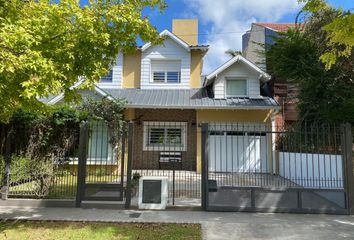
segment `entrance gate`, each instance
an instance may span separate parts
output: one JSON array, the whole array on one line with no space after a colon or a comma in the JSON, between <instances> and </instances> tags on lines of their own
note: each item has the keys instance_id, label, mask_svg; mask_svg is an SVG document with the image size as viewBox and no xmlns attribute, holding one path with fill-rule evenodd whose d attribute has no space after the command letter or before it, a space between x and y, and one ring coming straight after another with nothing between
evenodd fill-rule
<instances>
[{"instance_id":1,"label":"entrance gate","mask_svg":"<svg viewBox=\"0 0 354 240\"><path fill-rule=\"evenodd\" d=\"M105 122L84 122L80 129L80 140L78 164L78 181L76 202L76 206L80 207L82 201L123 201L126 194L127 179L130 179L130 174L127 175L128 171L125 165L126 161L126 145L128 124L124 123L120 126L114 126L114 129L110 128Z\"/></svg>"},{"instance_id":2,"label":"entrance gate","mask_svg":"<svg viewBox=\"0 0 354 240\"><path fill-rule=\"evenodd\" d=\"M248 124L204 123L202 127L202 206L204 210L215 211L286 212L348 214L354 210L353 201L352 143L351 124L340 125L320 124L315 123L291 126L276 126Z\"/></svg>"}]
</instances>

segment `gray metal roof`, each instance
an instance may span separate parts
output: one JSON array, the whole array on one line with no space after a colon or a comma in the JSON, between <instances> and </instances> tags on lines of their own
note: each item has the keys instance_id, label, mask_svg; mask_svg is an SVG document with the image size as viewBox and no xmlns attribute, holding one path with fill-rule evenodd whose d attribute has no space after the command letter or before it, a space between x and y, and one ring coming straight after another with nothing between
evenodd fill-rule
<instances>
[{"instance_id":1,"label":"gray metal roof","mask_svg":"<svg viewBox=\"0 0 354 240\"><path fill-rule=\"evenodd\" d=\"M280 107L276 100L268 97L263 97L258 99L240 98L215 99L208 96L206 91L203 87L202 89L177 89L173 90L159 89L106 89L102 90L114 98L126 99L128 103L127 106L133 108L164 108L193 109L280 109Z\"/></svg>"}]
</instances>

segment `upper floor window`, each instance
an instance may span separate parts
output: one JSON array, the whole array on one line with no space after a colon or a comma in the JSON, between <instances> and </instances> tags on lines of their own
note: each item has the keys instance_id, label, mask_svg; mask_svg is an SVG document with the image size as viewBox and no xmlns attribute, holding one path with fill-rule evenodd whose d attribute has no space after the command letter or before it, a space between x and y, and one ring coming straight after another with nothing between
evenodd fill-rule
<instances>
[{"instance_id":1,"label":"upper floor window","mask_svg":"<svg viewBox=\"0 0 354 240\"><path fill-rule=\"evenodd\" d=\"M151 78L153 83L180 83L181 81L181 61L179 60L152 60L151 63Z\"/></svg>"},{"instance_id":2,"label":"upper floor window","mask_svg":"<svg viewBox=\"0 0 354 240\"><path fill-rule=\"evenodd\" d=\"M226 97L247 97L247 80L245 79L234 79L230 78L232 79L226 79Z\"/></svg>"},{"instance_id":3,"label":"upper floor window","mask_svg":"<svg viewBox=\"0 0 354 240\"><path fill-rule=\"evenodd\" d=\"M113 79L113 70L110 70L107 75L106 75L102 77L101 78L101 82L104 83L111 83Z\"/></svg>"}]
</instances>

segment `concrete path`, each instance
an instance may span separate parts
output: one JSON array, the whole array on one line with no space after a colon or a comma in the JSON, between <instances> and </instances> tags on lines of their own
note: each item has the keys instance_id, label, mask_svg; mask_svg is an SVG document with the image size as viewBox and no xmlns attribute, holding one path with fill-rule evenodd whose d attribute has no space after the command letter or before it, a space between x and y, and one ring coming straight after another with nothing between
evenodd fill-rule
<instances>
[{"instance_id":1,"label":"concrete path","mask_svg":"<svg viewBox=\"0 0 354 240\"><path fill-rule=\"evenodd\" d=\"M322 215L286 214L233 213L212 212L190 211L148 211L126 210L98 209L55 208L35 208L13 207L0 207L0 219L51 220L78 221L128 222L147 222L180 223L200 223L202 226L204 239L277 239L288 240L309 239L314 240L319 239L323 240L328 239L354 239L354 216Z\"/></svg>"}]
</instances>

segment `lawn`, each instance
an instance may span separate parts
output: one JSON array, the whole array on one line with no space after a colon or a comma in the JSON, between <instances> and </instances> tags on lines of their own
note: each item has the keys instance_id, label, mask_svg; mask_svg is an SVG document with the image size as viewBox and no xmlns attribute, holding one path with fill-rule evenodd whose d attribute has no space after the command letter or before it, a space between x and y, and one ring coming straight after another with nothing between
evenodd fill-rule
<instances>
[{"instance_id":1,"label":"lawn","mask_svg":"<svg viewBox=\"0 0 354 240\"><path fill-rule=\"evenodd\" d=\"M2 221L0 224L0 240L6 239L17 240L46 240L53 239L57 240L68 239L72 240L81 239L99 240L134 239L144 240L173 239L192 239L201 239L201 227L197 224L143 224L133 223L135 224L126 223L122 224L106 223L64 222L38 221Z\"/></svg>"}]
</instances>

